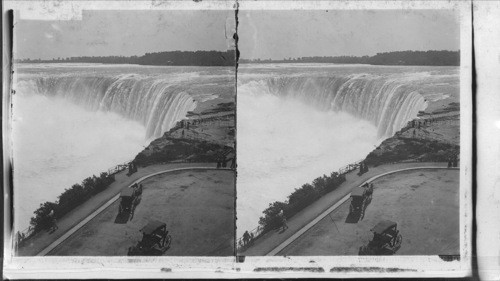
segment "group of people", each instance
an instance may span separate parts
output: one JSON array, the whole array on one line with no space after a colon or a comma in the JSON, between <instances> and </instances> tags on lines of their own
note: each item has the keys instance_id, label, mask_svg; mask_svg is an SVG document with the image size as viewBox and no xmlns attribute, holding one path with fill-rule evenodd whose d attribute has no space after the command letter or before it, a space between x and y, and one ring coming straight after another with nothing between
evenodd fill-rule
<instances>
[{"instance_id":1,"label":"group of people","mask_svg":"<svg viewBox=\"0 0 500 281\"><path fill-rule=\"evenodd\" d=\"M236 166L235 153L233 152L227 152L225 153L221 153L217 158L217 168L226 168L229 161L231 161L230 168L235 170Z\"/></svg>"},{"instance_id":2,"label":"group of people","mask_svg":"<svg viewBox=\"0 0 500 281\"><path fill-rule=\"evenodd\" d=\"M435 118L431 117L432 118L416 119L409 121L409 127L413 128L417 128L419 129L422 127L420 126L425 126L431 124L435 122Z\"/></svg>"},{"instance_id":3,"label":"group of people","mask_svg":"<svg viewBox=\"0 0 500 281\"><path fill-rule=\"evenodd\" d=\"M183 120L181 121L180 122L180 128L186 128L188 131L190 127L190 122L188 121Z\"/></svg>"},{"instance_id":4,"label":"group of people","mask_svg":"<svg viewBox=\"0 0 500 281\"><path fill-rule=\"evenodd\" d=\"M359 166L359 171L358 175L360 176L365 173L368 172L369 168L368 170L368 165L367 165L363 162L361 162Z\"/></svg>"},{"instance_id":5,"label":"group of people","mask_svg":"<svg viewBox=\"0 0 500 281\"><path fill-rule=\"evenodd\" d=\"M226 168L227 166L227 161L225 156L217 158L217 166L218 170L220 168Z\"/></svg>"},{"instance_id":6,"label":"group of people","mask_svg":"<svg viewBox=\"0 0 500 281\"><path fill-rule=\"evenodd\" d=\"M409 130L413 128L412 134L415 138L417 134L417 130L420 130L422 126L425 126L435 122L435 119L433 118L426 118L424 119L416 119L409 121L408 122L407 126L402 129L395 134L399 135L405 131Z\"/></svg>"},{"instance_id":7,"label":"group of people","mask_svg":"<svg viewBox=\"0 0 500 281\"><path fill-rule=\"evenodd\" d=\"M450 168L454 167L458 167L458 157L455 155L453 156L448 159L448 166L446 167Z\"/></svg>"},{"instance_id":8,"label":"group of people","mask_svg":"<svg viewBox=\"0 0 500 281\"><path fill-rule=\"evenodd\" d=\"M243 235L243 246L245 246L249 244L249 243L253 241L254 237L254 234L252 233L247 232L249 231L245 231L245 233Z\"/></svg>"},{"instance_id":9,"label":"group of people","mask_svg":"<svg viewBox=\"0 0 500 281\"><path fill-rule=\"evenodd\" d=\"M127 175L129 176L136 172L137 172L137 167L135 163L134 162L130 162L128 165L128 173Z\"/></svg>"}]
</instances>

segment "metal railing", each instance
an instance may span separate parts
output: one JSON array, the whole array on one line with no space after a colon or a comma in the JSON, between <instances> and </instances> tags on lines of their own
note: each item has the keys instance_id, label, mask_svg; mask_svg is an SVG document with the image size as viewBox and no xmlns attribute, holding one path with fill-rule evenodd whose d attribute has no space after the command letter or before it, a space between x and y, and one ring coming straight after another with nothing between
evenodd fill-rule
<instances>
[{"instance_id":1,"label":"metal railing","mask_svg":"<svg viewBox=\"0 0 500 281\"><path fill-rule=\"evenodd\" d=\"M121 164L119 164L109 169L108 169L107 173L110 175L112 175L122 171L128 168L129 163L133 161L128 161Z\"/></svg>"},{"instance_id":2,"label":"metal railing","mask_svg":"<svg viewBox=\"0 0 500 281\"><path fill-rule=\"evenodd\" d=\"M32 226L30 226L25 229L16 233L15 241L16 241L18 245L29 239L31 236L35 234L33 229Z\"/></svg>"},{"instance_id":3,"label":"metal railing","mask_svg":"<svg viewBox=\"0 0 500 281\"><path fill-rule=\"evenodd\" d=\"M236 242L236 246L238 250L242 250L252 245L253 241L256 240L263 231L263 227L259 226L253 229L254 230L249 231L249 238L246 242L245 240L243 237L243 236L237 239Z\"/></svg>"}]
</instances>

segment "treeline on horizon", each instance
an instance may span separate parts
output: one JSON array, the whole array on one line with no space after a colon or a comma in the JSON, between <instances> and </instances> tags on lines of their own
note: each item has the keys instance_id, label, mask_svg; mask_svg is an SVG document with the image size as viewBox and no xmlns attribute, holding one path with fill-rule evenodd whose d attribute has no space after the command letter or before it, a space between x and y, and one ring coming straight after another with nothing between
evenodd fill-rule
<instances>
[{"instance_id":1,"label":"treeline on horizon","mask_svg":"<svg viewBox=\"0 0 500 281\"><path fill-rule=\"evenodd\" d=\"M159 65L164 66L168 65L177 66L234 66L236 62L236 55L234 50L229 50L225 52L217 51L171 51L165 52L147 53L142 56L94 56L96 57L87 56L51 59L51 60L31 59L15 60L19 63L92 63L115 64L127 64L150 65Z\"/></svg>"},{"instance_id":2,"label":"treeline on horizon","mask_svg":"<svg viewBox=\"0 0 500 281\"><path fill-rule=\"evenodd\" d=\"M268 59L264 60L258 59L253 60L241 59L239 63L322 63L345 64L359 64L382 65L417 65L440 66L460 66L460 52L443 50L439 51L433 50L429 51L403 51L379 53L373 56L337 56L333 57L329 56L322 56L291 58L280 60L274 60Z\"/></svg>"},{"instance_id":3,"label":"treeline on horizon","mask_svg":"<svg viewBox=\"0 0 500 281\"><path fill-rule=\"evenodd\" d=\"M235 66L236 62L236 53L233 49L225 52L217 51L176 51L148 53L142 56L97 56L93 57L87 56L63 58L54 58L50 60L32 59L14 60L19 63L88 63L121 64L156 65L189 66ZM322 63L345 64L395 65L417 65L440 66L460 66L460 52L443 50L439 51L433 50L428 51L405 51L378 53L373 56L322 56L291 58L281 60L263 59L256 59L252 60L246 59L240 59L238 63Z\"/></svg>"}]
</instances>

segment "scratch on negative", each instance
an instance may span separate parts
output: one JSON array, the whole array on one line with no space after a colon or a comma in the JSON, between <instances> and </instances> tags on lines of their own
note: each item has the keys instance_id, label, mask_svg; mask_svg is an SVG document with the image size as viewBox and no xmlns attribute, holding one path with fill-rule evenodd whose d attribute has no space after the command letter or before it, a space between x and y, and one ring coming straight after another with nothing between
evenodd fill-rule
<instances>
[{"instance_id":1,"label":"scratch on negative","mask_svg":"<svg viewBox=\"0 0 500 281\"><path fill-rule=\"evenodd\" d=\"M394 268L374 267L335 267L330 269L330 272L377 272L381 273L392 272L414 272L418 271L414 269Z\"/></svg>"},{"instance_id":2,"label":"scratch on negative","mask_svg":"<svg viewBox=\"0 0 500 281\"><path fill-rule=\"evenodd\" d=\"M287 271L298 272L325 272L325 270L321 267L258 267L253 270L256 272L264 272L268 271L277 272L283 272Z\"/></svg>"}]
</instances>

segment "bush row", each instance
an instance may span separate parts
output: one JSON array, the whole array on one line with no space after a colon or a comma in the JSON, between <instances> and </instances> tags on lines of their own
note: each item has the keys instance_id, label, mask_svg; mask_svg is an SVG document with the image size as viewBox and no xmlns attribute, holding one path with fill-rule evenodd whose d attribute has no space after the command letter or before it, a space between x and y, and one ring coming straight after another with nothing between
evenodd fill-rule
<instances>
[{"instance_id":1,"label":"bush row","mask_svg":"<svg viewBox=\"0 0 500 281\"><path fill-rule=\"evenodd\" d=\"M71 211L94 195L104 190L115 180L114 175L103 172L99 177L94 176L84 179L81 184L74 184L71 188L67 188L62 194L58 196L58 199L55 203L51 202L46 202L40 205L40 207L34 212L35 216L30 219L30 224L34 234L42 230L46 230L50 228L52 223L49 214L53 209L55 218L60 218Z\"/></svg>"},{"instance_id":2,"label":"bush row","mask_svg":"<svg viewBox=\"0 0 500 281\"><path fill-rule=\"evenodd\" d=\"M290 218L291 217L324 195L334 190L346 180L345 174L340 174L336 172L332 172L330 176L324 175L315 179L311 184L305 184L300 188L296 188L293 193L288 196L288 200L284 202L277 201L270 204L268 208L263 211L264 216L260 217L259 222L260 227L263 229L262 233L263 233L281 226L281 221L278 215L282 209L286 218Z\"/></svg>"}]
</instances>

